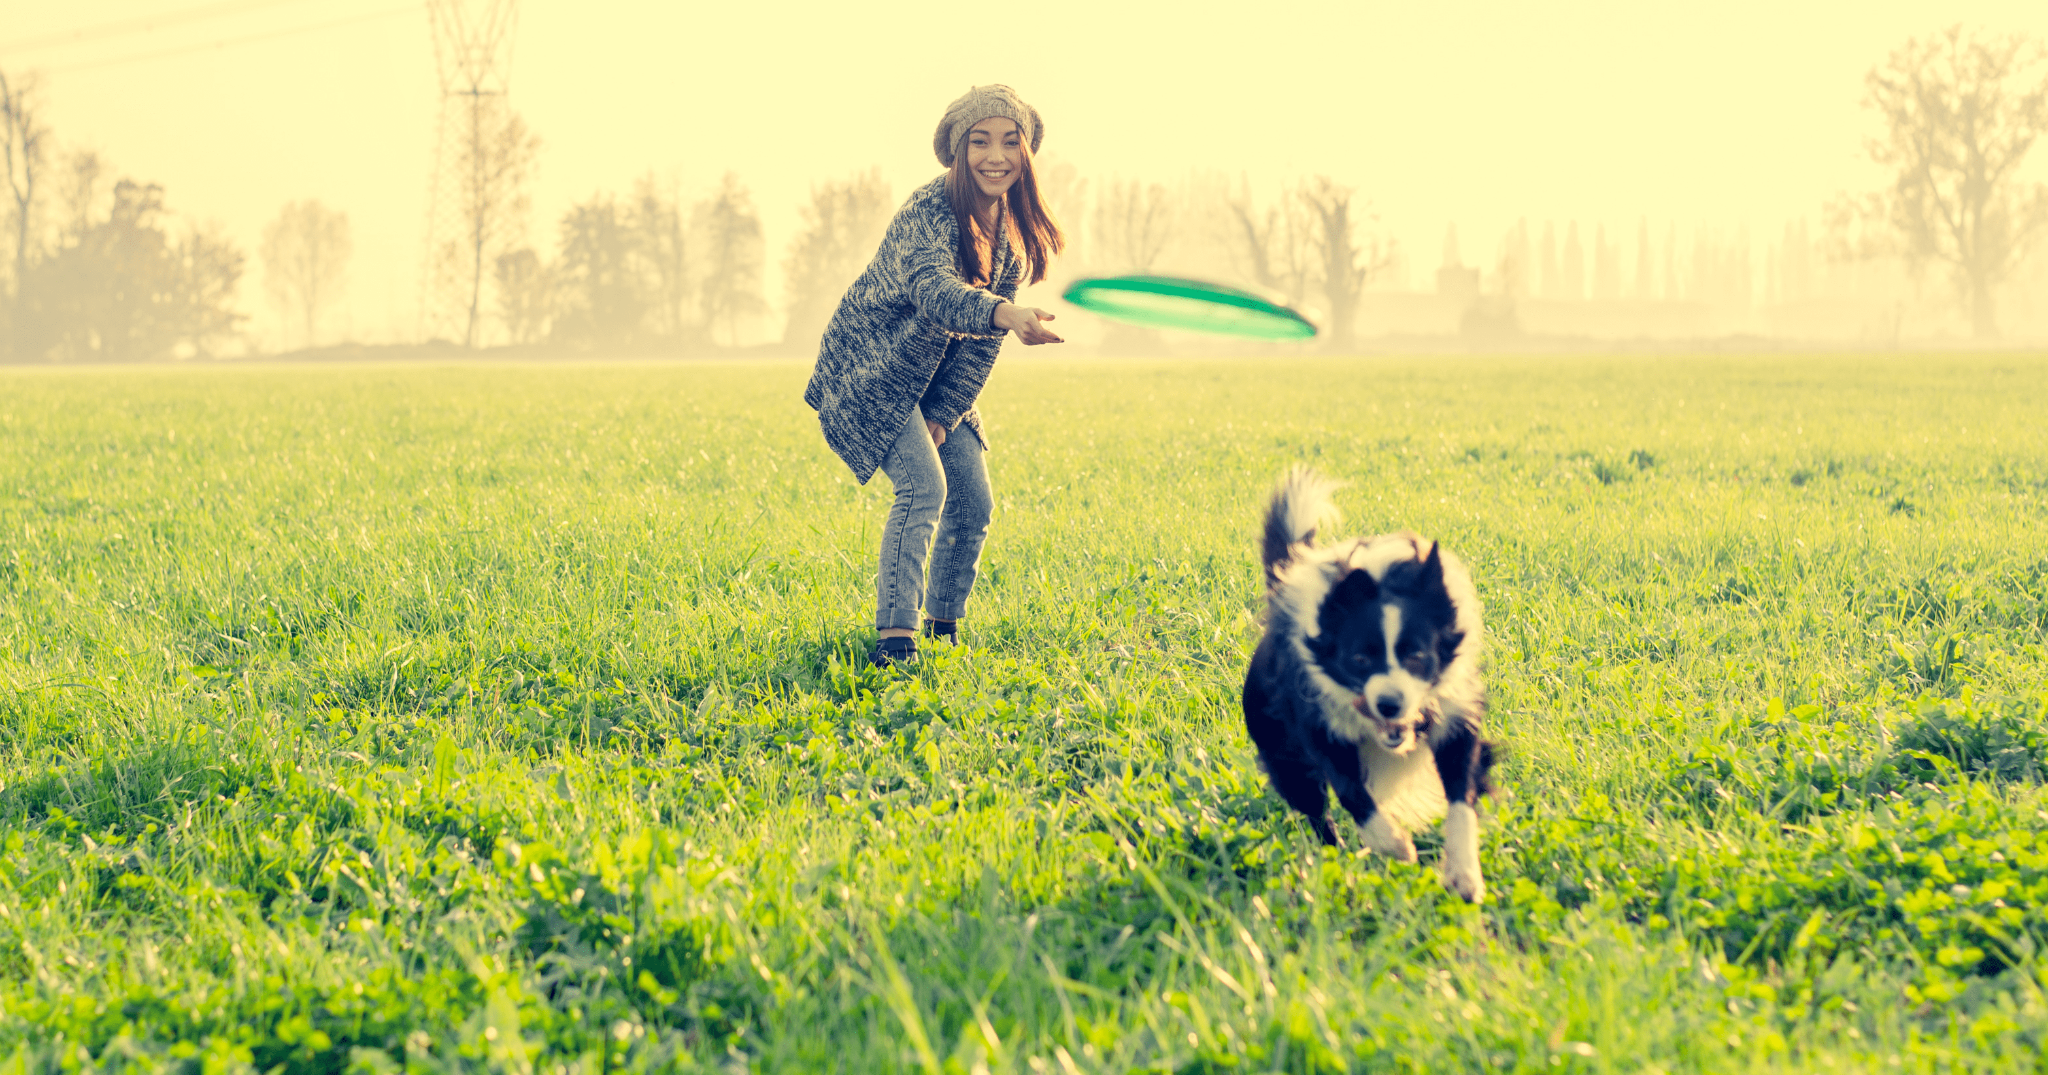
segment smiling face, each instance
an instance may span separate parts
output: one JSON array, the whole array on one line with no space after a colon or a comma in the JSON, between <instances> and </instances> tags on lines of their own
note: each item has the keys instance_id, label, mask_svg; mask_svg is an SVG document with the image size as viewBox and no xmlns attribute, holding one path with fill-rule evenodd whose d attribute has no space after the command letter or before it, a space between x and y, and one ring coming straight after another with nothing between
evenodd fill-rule
<instances>
[{"instance_id":1,"label":"smiling face","mask_svg":"<svg viewBox=\"0 0 2048 1075\"><path fill-rule=\"evenodd\" d=\"M1453 661L1464 638L1443 579L1441 564L1434 550L1426 561L1397 563L1388 569L1385 579L1375 581L1366 570L1352 570L1326 597L1319 612L1319 634L1307 643L1325 675L1354 696L1353 706L1372 727L1380 745L1396 755L1409 752L1436 716L1432 702L1441 673Z\"/></svg>"},{"instance_id":2,"label":"smiling face","mask_svg":"<svg viewBox=\"0 0 2048 1075\"><path fill-rule=\"evenodd\" d=\"M1018 123L1006 117L994 117L977 122L966 135L965 158L967 169L981 195L990 200L1002 198L1016 182L1025 167L1026 153Z\"/></svg>"}]
</instances>

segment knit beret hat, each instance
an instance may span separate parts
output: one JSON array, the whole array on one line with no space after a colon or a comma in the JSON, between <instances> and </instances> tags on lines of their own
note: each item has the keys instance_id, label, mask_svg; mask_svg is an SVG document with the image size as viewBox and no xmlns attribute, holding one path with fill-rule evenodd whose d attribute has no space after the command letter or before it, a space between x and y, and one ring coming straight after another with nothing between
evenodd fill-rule
<instances>
[{"instance_id":1,"label":"knit beret hat","mask_svg":"<svg viewBox=\"0 0 2048 1075\"><path fill-rule=\"evenodd\" d=\"M1020 99L1014 90L1002 83L974 87L949 105L935 132L934 149L940 163L947 168L952 166L967 133L980 121L995 117L1006 117L1017 123L1021 133L1028 141L1031 152L1035 155L1042 141L1043 125L1038 112Z\"/></svg>"}]
</instances>

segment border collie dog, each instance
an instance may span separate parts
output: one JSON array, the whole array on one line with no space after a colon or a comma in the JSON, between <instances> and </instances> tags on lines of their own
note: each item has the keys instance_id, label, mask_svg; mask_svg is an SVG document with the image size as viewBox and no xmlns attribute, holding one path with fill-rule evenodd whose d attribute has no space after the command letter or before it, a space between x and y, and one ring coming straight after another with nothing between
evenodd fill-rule
<instances>
[{"instance_id":1,"label":"border collie dog","mask_svg":"<svg viewBox=\"0 0 2048 1075\"><path fill-rule=\"evenodd\" d=\"M1413 864L1418 857L1408 829L1444 816L1443 881L1468 902L1480 902L1485 892L1478 856L1478 798L1488 793L1494 746L1482 739L1485 698L1479 663L1483 627L1477 594L1463 565L1436 544L1407 531L1318 546L1317 529L1335 518L1330 482L1299 466L1283 476L1266 515L1262 541L1269 612L1265 634L1253 656L1242 693L1246 726L1276 793L1308 819L1323 844L1339 844L1327 814L1328 788L1354 819L1369 850Z\"/></svg>"}]
</instances>

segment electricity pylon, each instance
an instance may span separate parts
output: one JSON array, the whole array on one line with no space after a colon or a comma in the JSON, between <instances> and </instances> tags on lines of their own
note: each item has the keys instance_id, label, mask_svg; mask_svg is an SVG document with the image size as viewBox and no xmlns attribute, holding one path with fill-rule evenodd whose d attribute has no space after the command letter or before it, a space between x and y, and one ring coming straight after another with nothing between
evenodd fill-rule
<instances>
[{"instance_id":1,"label":"electricity pylon","mask_svg":"<svg viewBox=\"0 0 2048 1075\"><path fill-rule=\"evenodd\" d=\"M466 347L477 347L481 327L482 255L488 200L479 198L493 125L506 110L509 70L517 13L517 0L427 0L441 93L429 190L420 301L421 335L430 338L448 329L460 334Z\"/></svg>"}]
</instances>

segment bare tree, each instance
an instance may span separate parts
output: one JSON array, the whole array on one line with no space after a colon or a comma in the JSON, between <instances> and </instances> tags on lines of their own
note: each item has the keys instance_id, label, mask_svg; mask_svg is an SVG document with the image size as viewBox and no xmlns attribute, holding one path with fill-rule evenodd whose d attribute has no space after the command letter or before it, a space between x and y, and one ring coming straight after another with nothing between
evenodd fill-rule
<instances>
[{"instance_id":1,"label":"bare tree","mask_svg":"<svg viewBox=\"0 0 2048 1075\"><path fill-rule=\"evenodd\" d=\"M1997 335L1993 289L2013 272L2048 223L2048 185L2024 182L2018 172L2035 143L2048 129L2048 51L2039 40L2016 34L1966 33L1959 25L1925 38L1912 38L1866 75L1866 104L1882 117L1885 132L1866 147L1874 161L1896 172L1889 189L1871 200L1836 205L1831 213L1835 249L1867 254L1891 249L1916 265L1939 263L1948 267L1959 294L1970 307L1974 334L1981 339ZM1884 227L1863 242L1841 236L1874 211Z\"/></svg>"},{"instance_id":2,"label":"bare tree","mask_svg":"<svg viewBox=\"0 0 2048 1075\"><path fill-rule=\"evenodd\" d=\"M347 264L353 251L350 228L346 213L328 209L316 200L287 203L275 219L264 228L260 253L264 261L266 292L286 319L299 325L301 347L317 346L320 318L338 298L345 285Z\"/></svg>"},{"instance_id":3,"label":"bare tree","mask_svg":"<svg viewBox=\"0 0 2048 1075\"><path fill-rule=\"evenodd\" d=\"M461 235L436 252L436 269L443 286L450 288L458 303L464 327L464 346L474 348L481 344L484 277L496 254L513 246L521 236L529 204L526 189L536 163L540 142L502 96L482 94L471 96L467 128L457 147L456 215L461 222Z\"/></svg>"},{"instance_id":4,"label":"bare tree","mask_svg":"<svg viewBox=\"0 0 2048 1075\"><path fill-rule=\"evenodd\" d=\"M869 262L892 215L888 188L878 168L843 182L831 182L811 188L811 202L801 210L802 229L792 242L783 264L789 309L783 338L787 343L812 342L822 332L841 294Z\"/></svg>"},{"instance_id":5,"label":"bare tree","mask_svg":"<svg viewBox=\"0 0 2048 1075\"><path fill-rule=\"evenodd\" d=\"M1300 191L1300 197L1310 210L1315 227L1315 249L1318 255L1317 274L1327 306L1331 348L1342 349L1353 344L1359 298L1368 282L1391 263L1392 243L1370 227L1375 218L1361 207L1353 209L1354 192L1325 177L1316 177Z\"/></svg>"},{"instance_id":6,"label":"bare tree","mask_svg":"<svg viewBox=\"0 0 2048 1075\"><path fill-rule=\"evenodd\" d=\"M1096 202L1093 235L1096 250L1107 266L1123 272L1149 273L1173 232L1174 207L1168 190L1160 184L1145 185L1133 179L1128 182L1113 181L1103 184Z\"/></svg>"},{"instance_id":7,"label":"bare tree","mask_svg":"<svg viewBox=\"0 0 2048 1075\"><path fill-rule=\"evenodd\" d=\"M1228 202L1236 232L1231 252L1241 271L1257 284L1284 297L1292 305L1304 301L1313 269L1313 233L1305 202L1291 191L1283 195L1278 202L1262 210L1255 205L1247 182Z\"/></svg>"},{"instance_id":8,"label":"bare tree","mask_svg":"<svg viewBox=\"0 0 2048 1075\"><path fill-rule=\"evenodd\" d=\"M700 299L707 336L723 324L727 344L737 344L745 321L766 312L766 303L760 292L764 255L761 225L748 192L735 173L726 173L716 194L695 206L691 217L704 270Z\"/></svg>"},{"instance_id":9,"label":"bare tree","mask_svg":"<svg viewBox=\"0 0 2048 1075\"><path fill-rule=\"evenodd\" d=\"M22 283L26 280L39 183L49 149L49 128L40 118L40 81L34 74L10 80L4 71L0 71L0 163L4 168L10 202L10 220L13 244L11 276L18 313Z\"/></svg>"}]
</instances>

